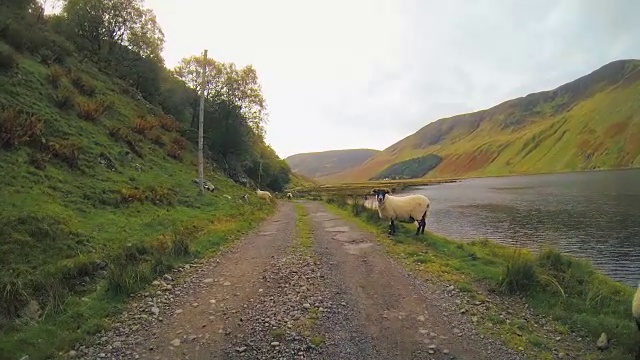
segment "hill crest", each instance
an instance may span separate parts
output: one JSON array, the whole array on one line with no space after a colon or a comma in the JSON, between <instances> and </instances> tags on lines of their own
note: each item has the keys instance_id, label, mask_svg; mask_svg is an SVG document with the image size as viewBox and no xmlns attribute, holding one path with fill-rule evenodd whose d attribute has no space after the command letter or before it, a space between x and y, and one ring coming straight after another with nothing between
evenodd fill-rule
<instances>
[{"instance_id":1,"label":"hill crest","mask_svg":"<svg viewBox=\"0 0 640 360\"><path fill-rule=\"evenodd\" d=\"M640 166L640 148L633 140L634 136L640 136L640 60L615 60L584 76L551 90L538 92L506 101L487 109L440 119L428 124L409 136L395 143L357 167L326 177L324 181L333 182L366 181L398 162L431 154L442 156L442 162L423 177L443 177L484 176L627 167ZM605 144L617 144L608 150Z\"/></svg>"}]
</instances>

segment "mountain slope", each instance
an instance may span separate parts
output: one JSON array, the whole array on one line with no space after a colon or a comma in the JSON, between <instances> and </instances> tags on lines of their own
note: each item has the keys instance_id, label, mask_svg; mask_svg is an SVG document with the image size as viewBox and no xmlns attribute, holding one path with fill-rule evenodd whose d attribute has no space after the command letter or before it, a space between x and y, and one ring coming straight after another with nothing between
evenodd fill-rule
<instances>
[{"instance_id":1,"label":"mountain slope","mask_svg":"<svg viewBox=\"0 0 640 360\"><path fill-rule=\"evenodd\" d=\"M550 91L535 93L505 102L489 109L442 119L429 124L386 149L356 168L324 178L331 182L365 181L375 176L394 163L432 153L442 157L442 162L434 169L426 174L427 178L443 177L488 176L523 173L556 172L577 170L631 167L640 166L640 76L640 60L619 60L607 64L587 75Z\"/></svg>"},{"instance_id":2,"label":"mountain slope","mask_svg":"<svg viewBox=\"0 0 640 360\"><path fill-rule=\"evenodd\" d=\"M44 19L30 10L35 3L28 1L0 2L0 188L0 335L0 359L52 359L61 350L68 350L84 336L99 331L108 324L105 318L117 310L128 297L177 265L212 252L258 223L274 210L274 206L258 199L252 190L237 184L215 169L223 166L206 161L204 178L215 186L215 191L201 194L192 180L197 174L195 146L188 140L188 125L169 116L169 109L190 121L188 95L195 92L168 75L166 68L150 64L138 55L136 63L146 64L146 72L133 70L136 82L122 80L103 68L96 55L87 58L61 33L52 31L53 24L64 24L65 18ZM261 155L267 165L283 161L270 156L266 144L243 142L245 148ZM207 112L205 122L216 114ZM156 101L151 101L151 92L157 95ZM241 199L248 192L248 202ZM143 87L142 80L151 80Z\"/></svg>"},{"instance_id":3,"label":"mountain slope","mask_svg":"<svg viewBox=\"0 0 640 360\"><path fill-rule=\"evenodd\" d=\"M369 149L348 149L346 150L334 150L319 152L304 153L292 155L285 159L293 171L314 179L318 179L338 173L359 165L368 159L380 152L379 150Z\"/></svg>"}]
</instances>

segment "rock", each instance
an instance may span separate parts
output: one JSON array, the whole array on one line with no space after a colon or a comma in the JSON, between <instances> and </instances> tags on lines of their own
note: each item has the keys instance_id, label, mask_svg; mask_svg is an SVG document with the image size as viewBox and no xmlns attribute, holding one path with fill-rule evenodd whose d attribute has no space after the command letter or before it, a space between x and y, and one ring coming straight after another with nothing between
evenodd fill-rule
<instances>
[{"instance_id":1,"label":"rock","mask_svg":"<svg viewBox=\"0 0 640 360\"><path fill-rule=\"evenodd\" d=\"M309 309L311 306L310 304L306 303L304 303L303 306L305 309Z\"/></svg>"},{"instance_id":2,"label":"rock","mask_svg":"<svg viewBox=\"0 0 640 360\"><path fill-rule=\"evenodd\" d=\"M69 358L73 358L77 357L78 354L77 353L75 350L72 350L68 352L67 357Z\"/></svg>"},{"instance_id":3,"label":"rock","mask_svg":"<svg viewBox=\"0 0 640 360\"><path fill-rule=\"evenodd\" d=\"M159 308L154 306L151 308L151 312L156 316L158 315L160 310L159 309Z\"/></svg>"},{"instance_id":4,"label":"rock","mask_svg":"<svg viewBox=\"0 0 640 360\"><path fill-rule=\"evenodd\" d=\"M178 338L175 339L170 342L170 344L175 347L176 347L180 346L181 342Z\"/></svg>"},{"instance_id":5,"label":"rock","mask_svg":"<svg viewBox=\"0 0 640 360\"><path fill-rule=\"evenodd\" d=\"M203 283L211 283L215 280L211 278L206 278L208 279L203 280Z\"/></svg>"},{"instance_id":6,"label":"rock","mask_svg":"<svg viewBox=\"0 0 640 360\"><path fill-rule=\"evenodd\" d=\"M270 343L272 344L269 345L276 347L276 346L280 346L280 343L278 342L274 342L276 341Z\"/></svg>"},{"instance_id":7,"label":"rock","mask_svg":"<svg viewBox=\"0 0 640 360\"><path fill-rule=\"evenodd\" d=\"M224 286L230 286L231 284L231 283L227 281L228 282L224 282L223 285Z\"/></svg>"},{"instance_id":8,"label":"rock","mask_svg":"<svg viewBox=\"0 0 640 360\"><path fill-rule=\"evenodd\" d=\"M244 353L247 349L247 347L245 346L241 347L236 348L236 350L240 353Z\"/></svg>"},{"instance_id":9,"label":"rock","mask_svg":"<svg viewBox=\"0 0 640 360\"><path fill-rule=\"evenodd\" d=\"M603 332L597 341L596 345L599 350L603 351L609 348L609 341L607 336L606 333Z\"/></svg>"}]
</instances>

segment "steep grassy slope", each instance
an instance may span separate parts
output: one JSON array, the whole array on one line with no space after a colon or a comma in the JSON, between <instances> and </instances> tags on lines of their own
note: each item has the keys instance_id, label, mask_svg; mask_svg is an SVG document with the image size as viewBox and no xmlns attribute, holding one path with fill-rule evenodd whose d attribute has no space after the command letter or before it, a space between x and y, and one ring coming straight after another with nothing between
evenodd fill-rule
<instances>
[{"instance_id":1,"label":"steep grassy slope","mask_svg":"<svg viewBox=\"0 0 640 360\"><path fill-rule=\"evenodd\" d=\"M319 152L306 153L296 154L288 157L284 160L288 163L292 170L300 174L314 179L318 179L338 173L359 165L379 152L379 150L369 149L348 149L346 150L335 150Z\"/></svg>"},{"instance_id":2,"label":"steep grassy slope","mask_svg":"<svg viewBox=\"0 0 640 360\"><path fill-rule=\"evenodd\" d=\"M274 208L257 199L254 192L237 185L207 166L206 177L217 189L200 196L191 180L198 175L192 146L181 136L180 126L144 100L123 82L112 79L89 65L69 59L64 67L56 65L46 66L30 56L20 55L0 40L0 58L14 60L0 64L0 243L0 359L17 359L27 354L33 359L43 359L74 343L85 334L95 332L105 325L104 318L117 309L125 298L177 263L210 253L269 214ZM239 200L247 191L250 195L249 205Z\"/></svg>"},{"instance_id":3,"label":"steep grassy slope","mask_svg":"<svg viewBox=\"0 0 640 360\"><path fill-rule=\"evenodd\" d=\"M487 110L441 119L427 125L408 137L396 143L354 169L330 176L323 179L331 182L364 181L375 176L388 166L397 162L433 153L441 156L444 160L424 177L445 177L483 176L579 170L633 167L640 166L640 76L640 60L621 60L610 63L587 75L550 91L535 93L505 102Z\"/></svg>"}]
</instances>

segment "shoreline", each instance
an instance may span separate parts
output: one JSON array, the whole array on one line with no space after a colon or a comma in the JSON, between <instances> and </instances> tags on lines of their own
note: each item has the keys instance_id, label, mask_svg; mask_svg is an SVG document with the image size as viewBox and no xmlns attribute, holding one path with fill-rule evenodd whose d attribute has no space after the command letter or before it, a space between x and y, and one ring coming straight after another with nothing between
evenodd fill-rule
<instances>
[{"instance_id":1,"label":"shoreline","mask_svg":"<svg viewBox=\"0 0 640 360\"><path fill-rule=\"evenodd\" d=\"M603 355L603 359L633 359L638 350L637 330L631 316L631 302L635 289L612 279L593 267L592 262L561 253L551 247L536 254L525 248L518 248L486 240L479 240L463 243L427 232L425 238L414 237L414 226L402 224L393 240L386 236L386 223L379 218L377 213L365 209L362 205L354 206L336 199L329 199L329 207L338 214L377 234L380 241L390 255L402 263L410 271L419 275L450 283L462 291L474 292L486 289L506 302L521 300L538 314L548 316L569 332L588 338L588 343L594 350L596 341L603 332L616 341ZM508 325L491 323L491 326L499 328L499 332L506 342L537 354L543 351L538 343L540 335L530 328L513 330ZM594 351L593 358L599 358ZM588 360L592 357L580 357Z\"/></svg>"}]
</instances>

